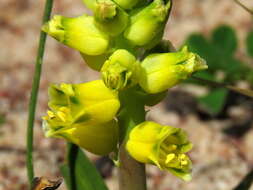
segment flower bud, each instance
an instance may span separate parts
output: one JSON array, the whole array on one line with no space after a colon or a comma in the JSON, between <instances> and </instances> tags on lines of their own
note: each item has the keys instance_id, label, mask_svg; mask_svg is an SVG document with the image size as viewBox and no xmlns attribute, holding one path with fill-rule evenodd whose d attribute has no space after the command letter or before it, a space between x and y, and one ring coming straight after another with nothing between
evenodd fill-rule
<instances>
[{"instance_id":1,"label":"flower bud","mask_svg":"<svg viewBox=\"0 0 253 190\"><path fill-rule=\"evenodd\" d=\"M158 166L162 170L166 170L178 177L188 181L191 179L191 173L190 175L192 165L190 159L185 153L189 151L192 147L192 144L188 141L186 133L182 129L176 128L169 126L163 126L154 122L147 121L140 124L133 128L130 132L129 138L126 145L126 148L131 156L138 161L142 163L152 164Z\"/></svg>"},{"instance_id":2,"label":"flower bud","mask_svg":"<svg viewBox=\"0 0 253 190\"><path fill-rule=\"evenodd\" d=\"M163 31L170 11L171 5L171 1L169 1L165 4L163 0L154 0L153 2L148 5L131 16L130 21L131 19L130 24L126 29L124 33L124 37L129 40L132 44L139 46L149 45L149 43L154 43L153 40L156 39L155 42L159 41L162 37Z\"/></svg>"},{"instance_id":3,"label":"flower bud","mask_svg":"<svg viewBox=\"0 0 253 190\"><path fill-rule=\"evenodd\" d=\"M137 77L139 69L139 63L136 59L135 56L130 53L126 50L122 49L119 49L114 52L104 64L101 70L103 79L104 82L107 87L112 89L121 90L125 88L129 87L137 83L138 82Z\"/></svg>"},{"instance_id":4,"label":"flower bud","mask_svg":"<svg viewBox=\"0 0 253 190\"><path fill-rule=\"evenodd\" d=\"M188 51L187 47L184 47L181 51L173 53L162 53L152 54L146 57L141 63L139 82L140 86L147 92L152 94L161 92L166 90L174 86L183 80L186 79L193 73L200 70L207 69L208 67L205 60L200 57L196 54Z\"/></svg>"},{"instance_id":5,"label":"flower bud","mask_svg":"<svg viewBox=\"0 0 253 190\"><path fill-rule=\"evenodd\" d=\"M42 27L42 30L64 44L79 51L84 54L91 55L98 55L102 54L107 51L109 44L109 36L104 32L97 28L94 22L94 18L92 16L84 15L77 17L73 18L69 18L58 15L56 15L48 22Z\"/></svg>"},{"instance_id":6,"label":"flower bud","mask_svg":"<svg viewBox=\"0 0 253 190\"><path fill-rule=\"evenodd\" d=\"M49 116L44 117L43 128L45 132L45 136L47 137L62 138L79 146L83 148L92 153L100 155L105 155L115 150L117 146L118 138L118 126L116 121L114 120L105 123L99 124L90 124L90 125L83 123L75 123L67 125L62 126L61 123L63 122L61 117L49 112L48 114Z\"/></svg>"},{"instance_id":7,"label":"flower bud","mask_svg":"<svg viewBox=\"0 0 253 190\"><path fill-rule=\"evenodd\" d=\"M114 0L116 3L124 9L131 9L140 2L142 1L140 0Z\"/></svg>"},{"instance_id":8,"label":"flower bud","mask_svg":"<svg viewBox=\"0 0 253 190\"><path fill-rule=\"evenodd\" d=\"M123 32L126 27L128 23L128 14L115 3L113 1L109 0L97 0L97 3L94 12L95 22L97 27L101 30L105 32L109 35L112 36L116 36Z\"/></svg>"}]
</instances>

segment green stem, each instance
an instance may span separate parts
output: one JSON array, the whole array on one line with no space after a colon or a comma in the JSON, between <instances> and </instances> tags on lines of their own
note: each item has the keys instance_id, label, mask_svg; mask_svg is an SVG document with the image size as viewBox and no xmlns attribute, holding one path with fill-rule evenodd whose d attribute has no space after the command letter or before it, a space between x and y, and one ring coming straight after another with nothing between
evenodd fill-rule
<instances>
[{"instance_id":1,"label":"green stem","mask_svg":"<svg viewBox=\"0 0 253 190\"><path fill-rule=\"evenodd\" d=\"M128 137L128 133L132 128L145 120L145 112L144 105L140 99L134 94L130 91L120 93L120 97L123 109L121 111L119 117L120 139L121 144L120 149L119 157L120 161L119 172L119 190L146 190L146 182L145 165L138 162L131 157L127 152L125 148L125 144Z\"/></svg>"},{"instance_id":2,"label":"green stem","mask_svg":"<svg viewBox=\"0 0 253 190\"><path fill-rule=\"evenodd\" d=\"M78 152L79 149L77 145L70 143L68 143L67 150L67 154L66 159L67 157L67 162L69 169L70 182L69 187L70 185L69 189L70 188L69 190L76 190L77 188L76 182L76 178L75 165Z\"/></svg>"},{"instance_id":3,"label":"green stem","mask_svg":"<svg viewBox=\"0 0 253 190\"><path fill-rule=\"evenodd\" d=\"M250 9L243 4L238 0L234 0L235 2L245 10L251 14L253 15L253 10Z\"/></svg>"},{"instance_id":4,"label":"green stem","mask_svg":"<svg viewBox=\"0 0 253 190\"><path fill-rule=\"evenodd\" d=\"M33 132L35 115L39 86L41 73L42 63L44 52L46 37L46 33L45 33L41 31L40 36L38 51L36 61L34 74L32 87L29 105L28 125L27 128L27 152L26 156L27 170L28 177L30 185L31 187L34 176L33 159L33 154L32 156L33 150ZM43 23L44 23L49 20L51 13L53 2L53 0L47 0L45 4L44 14L43 19Z\"/></svg>"},{"instance_id":5,"label":"green stem","mask_svg":"<svg viewBox=\"0 0 253 190\"><path fill-rule=\"evenodd\" d=\"M215 87L219 87L226 88L232 91L243 95L246 96L253 98L253 90L247 89L243 89L235 87L231 85L228 85L224 83L217 82L204 79L194 76L192 76L192 78L201 82L204 83L208 84Z\"/></svg>"}]
</instances>

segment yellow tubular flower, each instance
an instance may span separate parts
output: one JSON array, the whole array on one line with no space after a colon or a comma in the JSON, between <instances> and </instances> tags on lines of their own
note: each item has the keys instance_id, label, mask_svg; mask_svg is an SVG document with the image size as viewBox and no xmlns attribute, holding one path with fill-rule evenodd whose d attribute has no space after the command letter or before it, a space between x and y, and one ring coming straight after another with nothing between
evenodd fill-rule
<instances>
[{"instance_id":1,"label":"yellow tubular flower","mask_svg":"<svg viewBox=\"0 0 253 190\"><path fill-rule=\"evenodd\" d=\"M148 93L152 94L161 92L166 90L174 86L183 80L188 78L191 74L197 71L207 69L208 67L205 61L200 57L196 54L188 51L187 47L184 47L181 51L173 53L160 53L152 54L146 57L141 63L139 82L140 86Z\"/></svg>"},{"instance_id":2,"label":"yellow tubular flower","mask_svg":"<svg viewBox=\"0 0 253 190\"><path fill-rule=\"evenodd\" d=\"M117 146L118 138L118 123L114 120L101 124L88 125L80 123L74 124L67 126L53 125L58 122L55 121L59 119L58 123L63 122L61 117L53 115L44 117L43 128L44 128L46 137L62 138L79 146L83 148L92 153L99 155L105 155L115 150ZM52 117L54 117L54 121L52 121Z\"/></svg>"},{"instance_id":3,"label":"yellow tubular flower","mask_svg":"<svg viewBox=\"0 0 253 190\"><path fill-rule=\"evenodd\" d=\"M117 141L114 137L117 124L113 120L120 106L117 92L107 88L101 80L100 80L90 82L81 84L71 84L51 85L49 89L49 94L50 98L49 105L50 109L47 116L43 117L46 135L52 137L62 137L83 147L89 150L90 144L85 145L86 140L92 143L91 139L81 140L81 138L85 138L87 137L80 134L87 134L88 136L97 135L100 140L111 138L114 138L114 139L109 140L108 146L111 147L114 141ZM105 131L101 135L97 134L99 130ZM100 154L104 154L101 150L97 150ZM106 144L100 146L107 146L105 141L102 142ZM96 151L92 151L93 153L97 153Z\"/></svg>"},{"instance_id":4,"label":"yellow tubular flower","mask_svg":"<svg viewBox=\"0 0 253 190\"><path fill-rule=\"evenodd\" d=\"M84 15L77 17L73 18L69 18L58 15L55 15L51 20L42 27L42 30L59 41L66 45L79 51L84 54L91 55L100 55L106 52L108 48L109 44L109 36L104 32L97 28L94 22L94 18L92 16Z\"/></svg>"},{"instance_id":5,"label":"yellow tubular flower","mask_svg":"<svg viewBox=\"0 0 253 190\"><path fill-rule=\"evenodd\" d=\"M153 39L157 39L154 41L159 42L160 38L161 39L163 32L171 6L171 2L169 1L165 4L163 0L154 0L154 1L144 8L139 10L140 11L136 12L132 15L131 14L130 22L129 26L126 29L123 36L133 44L137 46L150 46L149 42L150 43L154 43Z\"/></svg>"},{"instance_id":6,"label":"yellow tubular flower","mask_svg":"<svg viewBox=\"0 0 253 190\"><path fill-rule=\"evenodd\" d=\"M137 79L138 81L137 77L139 69L139 63L136 59L135 56L126 50L122 49L119 49L114 52L104 64L101 70L103 79L105 84L108 88L120 90L124 89L131 86L138 83Z\"/></svg>"},{"instance_id":7,"label":"yellow tubular flower","mask_svg":"<svg viewBox=\"0 0 253 190\"><path fill-rule=\"evenodd\" d=\"M153 164L157 166L162 170L166 170L170 172L176 176L186 181L191 180L191 172L192 164L189 158L185 153L189 151L192 147L192 144L188 141L186 133L182 129L176 128L169 126L163 126L154 122L149 121L145 121L132 129L130 133L129 138L126 145L126 148L131 156L138 161L142 163Z\"/></svg>"}]
</instances>

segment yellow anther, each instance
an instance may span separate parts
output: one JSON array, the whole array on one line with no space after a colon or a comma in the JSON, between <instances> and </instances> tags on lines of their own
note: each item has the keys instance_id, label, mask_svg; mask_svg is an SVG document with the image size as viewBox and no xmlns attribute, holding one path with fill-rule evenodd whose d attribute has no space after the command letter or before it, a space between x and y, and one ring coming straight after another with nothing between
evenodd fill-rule
<instances>
[{"instance_id":1,"label":"yellow anther","mask_svg":"<svg viewBox=\"0 0 253 190\"><path fill-rule=\"evenodd\" d=\"M184 159L186 158L186 155L184 154L182 154L178 157L183 160Z\"/></svg>"},{"instance_id":2,"label":"yellow anther","mask_svg":"<svg viewBox=\"0 0 253 190\"><path fill-rule=\"evenodd\" d=\"M49 117L50 118L56 117L55 116L55 114L51 111L47 111L47 113Z\"/></svg>"},{"instance_id":3,"label":"yellow anther","mask_svg":"<svg viewBox=\"0 0 253 190\"><path fill-rule=\"evenodd\" d=\"M69 108L65 107L61 107L60 109L59 107L59 111L64 113L68 113L69 112Z\"/></svg>"},{"instance_id":4,"label":"yellow anther","mask_svg":"<svg viewBox=\"0 0 253 190\"><path fill-rule=\"evenodd\" d=\"M66 122L66 114L64 112L60 111L59 112L58 110L57 115L63 122Z\"/></svg>"},{"instance_id":5,"label":"yellow anther","mask_svg":"<svg viewBox=\"0 0 253 190\"><path fill-rule=\"evenodd\" d=\"M183 166L188 164L188 161L186 160L184 160L180 162L182 164L180 165L184 165Z\"/></svg>"},{"instance_id":6,"label":"yellow anther","mask_svg":"<svg viewBox=\"0 0 253 190\"><path fill-rule=\"evenodd\" d=\"M175 154L171 153L172 154L168 154L166 157L166 159L165 163L167 164L172 161L175 157Z\"/></svg>"},{"instance_id":7,"label":"yellow anther","mask_svg":"<svg viewBox=\"0 0 253 190\"><path fill-rule=\"evenodd\" d=\"M170 148L168 149L172 151L177 149L177 145L173 144L174 145L171 145L167 148Z\"/></svg>"}]
</instances>

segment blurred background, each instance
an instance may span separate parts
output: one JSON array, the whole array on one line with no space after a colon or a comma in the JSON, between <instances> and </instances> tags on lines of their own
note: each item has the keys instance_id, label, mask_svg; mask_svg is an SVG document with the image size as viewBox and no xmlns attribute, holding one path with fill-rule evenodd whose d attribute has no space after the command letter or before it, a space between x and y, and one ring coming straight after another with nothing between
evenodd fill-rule
<instances>
[{"instance_id":1,"label":"blurred background","mask_svg":"<svg viewBox=\"0 0 253 190\"><path fill-rule=\"evenodd\" d=\"M204 85L194 80L189 80L184 83L170 90L167 97L158 105L148 112L148 118L164 124L184 128L188 133L194 147L190 154L194 164L193 175L193 181L186 183L168 173L161 172L155 167L147 166L148 184L149 190L234 190L247 174L252 177L253 155L253 99L219 88L215 88ZM28 103L31 87L36 53L44 4L43 0L36 1L32 0L0 0L0 7L0 190L28 190L25 163L25 141ZM253 88L253 17L232 0L174 0L174 5L171 16L168 22L164 38L169 39L177 49L184 44L188 44L191 50L197 52L206 59L210 67L209 71L198 74L198 76L210 80L229 83L241 88ZM64 46L48 36L43 68L36 119L34 145L35 149L34 156L36 176L44 176L53 179L61 177L59 166L63 161L65 152L65 141L57 139L48 139L44 137L41 125L41 117L46 113L48 97L47 88L50 83L77 83L84 82L99 78L99 74L87 68L78 52ZM55 0L53 14L59 14L67 16L77 16L87 11L80 0ZM100 170L111 190L117 190L117 172L106 159L102 159L88 154ZM253 0L240 0L244 4L253 9ZM58 189L65 190L64 184Z\"/></svg>"}]
</instances>

